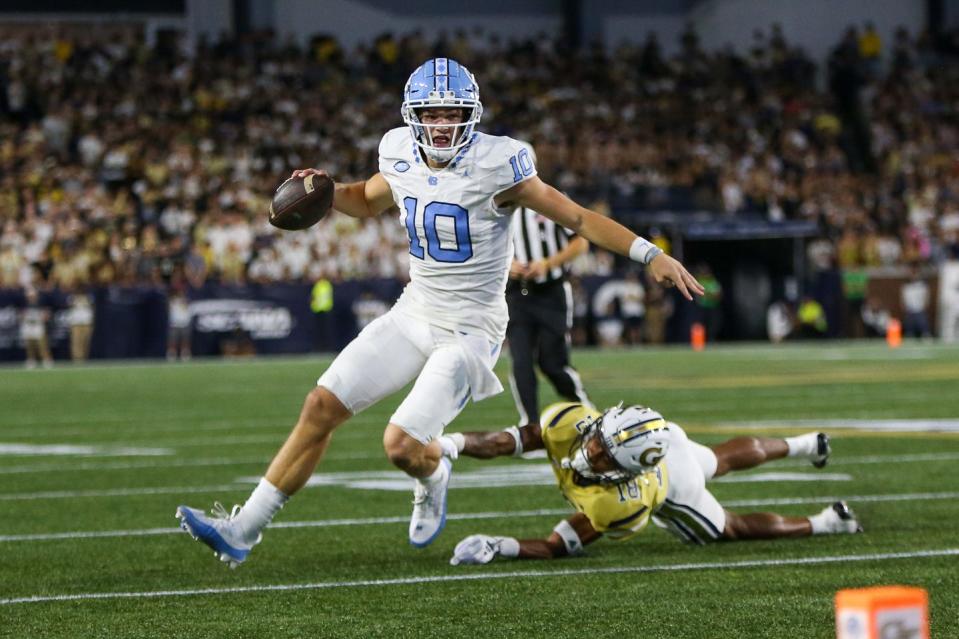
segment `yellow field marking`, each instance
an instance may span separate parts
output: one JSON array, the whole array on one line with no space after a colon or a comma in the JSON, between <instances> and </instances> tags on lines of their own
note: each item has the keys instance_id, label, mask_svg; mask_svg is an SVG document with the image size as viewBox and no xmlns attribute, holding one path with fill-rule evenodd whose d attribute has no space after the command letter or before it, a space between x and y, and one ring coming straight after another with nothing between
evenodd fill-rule
<instances>
[{"instance_id":1,"label":"yellow field marking","mask_svg":"<svg viewBox=\"0 0 959 639\"><path fill-rule=\"evenodd\" d=\"M679 375L674 377L644 378L642 382L643 389L713 389L784 386L834 385L840 383L857 383L861 384L920 381L951 381L959 384L959 364L951 363L926 364L918 368L906 370L899 368L891 370L878 366L853 370L831 369L825 368L812 371L762 373L743 375L728 375L719 373L715 376ZM622 381L622 377L603 374L589 376L589 382Z\"/></svg>"}]
</instances>

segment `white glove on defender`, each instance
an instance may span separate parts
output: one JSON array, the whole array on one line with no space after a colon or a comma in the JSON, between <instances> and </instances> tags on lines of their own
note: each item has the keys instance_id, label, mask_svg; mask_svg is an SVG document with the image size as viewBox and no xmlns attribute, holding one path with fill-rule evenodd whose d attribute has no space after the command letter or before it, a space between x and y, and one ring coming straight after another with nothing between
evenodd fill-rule
<instances>
[{"instance_id":1,"label":"white glove on defender","mask_svg":"<svg viewBox=\"0 0 959 639\"><path fill-rule=\"evenodd\" d=\"M500 545L504 538L478 534L474 534L463 539L456 545L453 556L450 561L451 566L463 564L474 565L487 564L500 554Z\"/></svg>"},{"instance_id":2,"label":"white glove on defender","mask_svg":"<svg viewBox=\"0 0 959 639\"><path fill-rule=\"evenodd\" d=\"M436 439L442 450L442 454L452 460L457 460L460 450L457 440L453 436L447 435L443 435ZM460 439L463 436L455 432L454 435L459 435Z\"/></svg>"}]
</instances>

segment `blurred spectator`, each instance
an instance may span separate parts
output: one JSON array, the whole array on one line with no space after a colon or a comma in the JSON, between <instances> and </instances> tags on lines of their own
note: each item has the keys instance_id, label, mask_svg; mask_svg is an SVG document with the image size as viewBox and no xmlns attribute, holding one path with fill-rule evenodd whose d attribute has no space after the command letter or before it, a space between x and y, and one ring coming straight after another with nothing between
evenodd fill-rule
<instances>
[{"instance_id":1,"label":"blurred spectator","mask_svg":"<svg viewBox=\"0 0 959 639\"><path fill-rule=\"evenodd\" d=\"M904 313L903 330L903 336L910 337L925 338L931 336L928 319L929 287L925 280L921 275L918 268L913 268L910 279L901 287L901 301Z\"/></svg>"},{"instance_id":2,"label":"blurred spectator","mask_svg":"<svg viewBox=\"0 0 959 639\"><path fill-rule=\"evenodd\" d=\"M666 325L673 312L673 306L672 299L668 296L664 287L656 283L647 271L646 282L646 296L645 300L646 312L644 325L646 342L652 344L663 344L666 340Z\"/></svg>"},{"instance_id":3,"label":"blurred spectator","mask_svg":"<svg viewBox=\"0 0 959 639\"><path fill-rule=\"evenodd\" d=\"M827 319L822 305L816 300L806 295L800 302L799 306L796 313L797 321L798 336L804 339L818 339L826 336L828 328Z\"/></svg>"},{"instance_id":4,"label":"blurred spectator","mask_svg":"<svg viewBox=\"0 0 959 639\"><path fill-rule=\"evenodd\" d=\"M722 309L721 305L723 294L722 286L707 264L702 264L695 270L695 276L705 290L704 295L695 298L695 302L698 308L699 321L704 325L707 335L707 340L711 342L717 339L722 329Z\"/></svg>"},{"instance_id":5,"label":"blurred spectator","mask_svg":"<svg viewBox=\"0 0 959 639\"><path fill-rule=\"evenodd\" d=\"M865 298L869 277L865 269L847 268L842 271L842 279L844 300L843 321L845 325L844 334L849 337L857 338L862 337L864 333L861 316L861 311Z\"/></svg>"},{"instance_id":6,"label":"blurred spectator","mask_svg":"<svg viewBox=\"0 0 959 639\"><path fill-rule=\"evenodd\" d=\"M191 337L192 317L188 301L182 290L175 289L170 292L168 303L168 318L167 361L174 361L178 358L182 361L189 361L191 357Z\"/></svg>"},{"instance_id":7,"label":"blurred spectator","mask_svg":"<svg viewBox=\"0 0 959 639\"><path fill-rule=\"evenodd\" d=\"M41 303L38 292L33 289L27 289L25 296L25 307L21 310L20 323L20 336L23 341L26 353L26 368L31 369L35 368L40 361L45 369L53 367L53 361L47 340L47 323L50 317L50 310Z\"/></svg>"},{"instance_id":8,"label":"blurred spectator","mask_svg":"<svg viewBox=\"0 0 959 639\"><path fill-rule=\"evenodd\" d=\"M861 309L861 317L866 337L885 337L888 325L891 318L891 314L887 309L883 307L880 300L876 297L867 297Z\"/></svg>"},{"instance_id":9,"label":"blurred spectator","mask_svg":"<svg viewBox=\"0 0 959 639\"><path fill-rule=\"evenodd\" d=\"M624 323L621 316L617 299L613 298L600 308L594 307L596 338L599 345L603 347L613 347L621 345L624 331Z\"/></svg>"},{"instance_id":10,"label":"blurred spectator","mask_svg":"<svg viewBox=\"0 0 959 639\"><path fill-rule=\"evenodd\" d=\"M780 343L789 337L792 333L794 326L794 317L790 305L784 301L776 301L768 307L766 319L767 334L770 341L774 343Z\"/></svg>"},{"instance_id":11,"label":"blurred spectator","mask_svg":"<svg viewBox=\"0 0 959 639\"><path fill-rule=\"evenodd\" d=\"M94 317L94 310L92 297L83 289L79 289L70 294L68 301L68 319L70 334L70 349L72 362L82 362L88 360L93 329Z\"/></svg>"},{"instance_id":12,"label":"blurred spectator","mask_svg":"<svg viewBox=\"0 0 959 639\"><path fill-rule=\"evenodd\" d=\"M645 301L645 290L640 282L639 275L634 269L630 269L625 275L620 294L620 306L623 322L625 343L634 345L642 343L642 329L643 319L646 313Z\"/></svg>"},{"instance_id":13,"label":"blurred spectator","mask_svg":"<svg viewBox=\"0 0 959 639\"><path fill-rule=\"evenodd\" d=\"M858 40L859 57L868 64L871 70L877 70L882 50L882 41L880 36L876 30L875 25L871 22L866 22L865 27Z\"/></svg>"}]
</instances>

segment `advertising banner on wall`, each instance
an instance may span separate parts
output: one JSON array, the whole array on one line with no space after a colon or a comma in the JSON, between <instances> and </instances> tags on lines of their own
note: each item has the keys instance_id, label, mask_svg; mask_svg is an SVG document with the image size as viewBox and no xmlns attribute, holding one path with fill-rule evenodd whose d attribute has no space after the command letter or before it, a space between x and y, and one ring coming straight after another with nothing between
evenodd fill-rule
<instances>
[{"instance_id":1,"label":"advertising banner on wall","mask_svg":"<svg viewBox=\"0 0 959 639\"><path fill-rule=\"evenodd\" d=\"M347 345L365 324L388 310L401 293L404 283L393 278L331 282L332 298L327 305L313 306L313 283L278 283L231 286L211 284L187 293L192 355L202 356L337 352ZM91 290L94 307L94 326L90 355L91 359L165 358L170 325L169 301L166 290L153 286L112 286ZM635 278L596 276L581 279L580 294L574 294L588 332L598 335L602 326L605 338L611 327L623 333L645 314L644 289ZM25 356L20 335L20 320L25 301L22 291L0 291L0 361L23 361ZM69 321L68 296L51 290L41 295L42 304L50 311L47 332L55 360L69 359ZM685 304L677 304L666 339L683 339L688 332Z\"/></svg>"}]
</instances>

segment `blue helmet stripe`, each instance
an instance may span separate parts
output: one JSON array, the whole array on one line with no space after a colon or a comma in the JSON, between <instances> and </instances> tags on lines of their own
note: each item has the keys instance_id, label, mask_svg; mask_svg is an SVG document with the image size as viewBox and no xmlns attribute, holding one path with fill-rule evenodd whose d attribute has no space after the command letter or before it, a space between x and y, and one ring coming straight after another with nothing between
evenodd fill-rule
<instances>
[{"instance_id":1,"label":"blue helmet stripe","mask_svg":"<svg viewBox=\"0 0 959 639\"><path fill-rule=\"evenodd\" d=\"M436 58L435 60L434 89L439 92L446 92L448 89L448 58Z\"/></svg>"}]
</instances>

